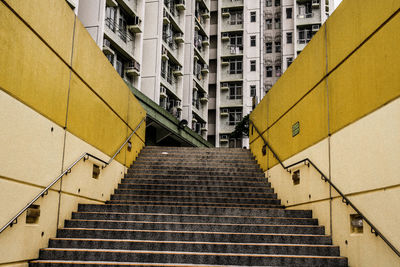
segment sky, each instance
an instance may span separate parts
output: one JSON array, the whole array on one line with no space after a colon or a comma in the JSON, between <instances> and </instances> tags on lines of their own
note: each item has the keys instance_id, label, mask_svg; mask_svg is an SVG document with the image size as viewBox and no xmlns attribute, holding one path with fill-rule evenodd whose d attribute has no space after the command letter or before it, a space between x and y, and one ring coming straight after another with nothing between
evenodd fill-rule
<instances>
[{"instance_id":1,"label":"sky","mask_svg":"<svg viewBox=\"0 0 400 267\"><path fill-rule=\"evenodd\" d=\"M343 1L341 0L334 0L334 9L336 9L336 7Z\"/></svg>"}]
</instances>

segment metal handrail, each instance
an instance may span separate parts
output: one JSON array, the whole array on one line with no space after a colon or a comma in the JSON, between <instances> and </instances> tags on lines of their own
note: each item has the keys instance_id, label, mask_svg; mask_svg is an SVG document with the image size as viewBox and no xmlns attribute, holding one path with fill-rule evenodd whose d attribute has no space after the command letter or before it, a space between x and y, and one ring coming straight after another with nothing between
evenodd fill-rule
<instances>
[{"instance_id":1,"label":"metal handrail","mask_svg":"<svg viewBox=\"0 0 400 267\"><path fill-rule=\"evenodd\" d=\"M332 186L342 199L342 202L349 206L353 208L353 210L357 212L362 218L371 228L371 233L375 234L375 236L379 236L395 253L400 258L400 251L394 247L394 245L374 226L371 221L367 219L357 207L339 190L337 186L333 184L331 180L308 158L303 159L287 166L284 165L281 160L276 153L262 135L252 120L249 120L250 123L254 128L258 134L262 139L264 143L264 148L267 147L271 151L273 155L278 161L282 168L291 173L290 168L303 163L309 167L311 166L320 174L323 181L328 182L330 186Z\"/></svg>"},{"instance_id":2,"label":"metal handrail","mask_svg":"<svg viewBox=\"0 0 400 267\"><path fill-rule=\"evenodd\" d=\"M7 227L11 227L18 222L18 217L23 213L34 203L41 197L43 197L48 194L48 190L61 179L64 175L68 175L76 164L83 159L86 160L92 158L105 164L101 167L103 168L107 167L114 159L131 138L133 134L137 131L145 119L145 116L125 141L119 148L116 153L112 156L108 162L99 158L99 157L93 155L87 152L83 154L76 160L54 180L31 201L22 209L7 223L0 229L1 234Z\"/></svg>"}]
</instances>

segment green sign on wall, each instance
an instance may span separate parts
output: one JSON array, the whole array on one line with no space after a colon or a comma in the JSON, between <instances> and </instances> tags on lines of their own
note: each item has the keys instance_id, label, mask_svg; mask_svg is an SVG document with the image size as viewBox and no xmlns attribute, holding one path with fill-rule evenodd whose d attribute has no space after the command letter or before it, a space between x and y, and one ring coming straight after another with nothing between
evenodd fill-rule
<instances>
[{"instance_id":1,"label":"green sign on wall","mask_svg":"<svg viewBox=\"0 0 400 267\"><path fill-rule=\"evenodd\" d=\"M301 123L297 122L296 123L292 125L292 137L294 137L300 133L300 124Z\"/></svg>"}]
</instances>

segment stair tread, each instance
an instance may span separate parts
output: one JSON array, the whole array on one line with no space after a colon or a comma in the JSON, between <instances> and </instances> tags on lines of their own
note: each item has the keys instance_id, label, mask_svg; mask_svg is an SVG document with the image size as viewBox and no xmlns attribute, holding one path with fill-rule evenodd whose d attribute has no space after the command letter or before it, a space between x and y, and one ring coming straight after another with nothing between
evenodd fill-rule
<instances>
[{"instance_id":1,"label":"stair tread","mask_svg":"<svg viewBox=\"0 0 400 267\"><path fill-rule=\"evenodd\" d=\"M95 249L65 248L45 248L41 250L54 251L75 251L98 252L113 252L124 253L159 254L171 254L202 255L207 255L230 256L253 257L284 257L305 258L303 257L310 258L326 258L330 259L339 258L345 258L340 256L324 256L302 255L292 255L278 254L280 255L274 254L258 254L236 253L221 253L199 252L177 251L164 251L142 250L128 250L106 249Z\"/></svg>"},{"instance_id":2,"label":"stair tread","mask_svg":"<svg viewBox=\"0 0 400 267\"><path fill-rule=\"evenodd\" d=\"M327 235L315 234L300 234L274 233L260 233L238 232L222 232L200 231L190 231L178 230L180 231L174 230L147 230L139 229L141 230L135 229L111 229L103 228L105 229L97 228L81 228L75 227L67 228L63 227L65 228L60 228L60 230L75 230L98 231L103 231L126 232L147 232L170 233L181 233L204 234L209 234L232 235L250 235L273 236L304 236L323 237L327 237Z\"/></svg>"},{"instance_id":3,"label":"stair tread","mask_svg":"<svg viewBox=\"0 0 400 267\"><path fill-rule=\"evenodd\" d=\"M104 222L118 222L137 223L158 224L174 224L195 225L208 225L235 226L248 226L261 227L265 226L280 227L300 227L298 228L305 227L312 227L319 228L323 226L315 225L287 225L281 224L277 225L269 224L243 224L223 223L207 223L187 222L164 222L144 221L132 221L112 220L91 220L75 219L71 219L67 221L88 221L95 222L93 221Z\"/></svg>"},{"instance_id":4,"label":"stair tread","mask_svg":"<svg viewBox=\"0 0 400 267\"><path fill-rule=\"evenodd\" d=\"M221 242L215 242L193 241L176 241L154 240L145 240L123 239L110 239L88 238L51 238L51 240L58 240L81 241L97 241L116 242L139 243L155 243L174 244L178 243L189 244L197 244L220 245L229 245L252 246L279 246L300 247L304 246L309 247L339 247L334 245L312 244L298 244L276 243L243 243Z\"/></svg>"}]
</instances>

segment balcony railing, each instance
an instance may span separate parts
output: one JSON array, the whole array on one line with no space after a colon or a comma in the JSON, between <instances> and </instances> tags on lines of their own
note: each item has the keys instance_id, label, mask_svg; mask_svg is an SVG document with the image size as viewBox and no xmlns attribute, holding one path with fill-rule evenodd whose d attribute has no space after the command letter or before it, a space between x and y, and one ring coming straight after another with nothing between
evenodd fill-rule
<instances>
[{"instance_id":1,"label":"balcony railing","mask_svg":"<svg viewBox=\"0 0 400 267\"><path fill-rule=\"evenodd\" d=\"M106 18L105 23L108 28L115 33L118 33L119 37L125 42L130 41L130 42L134 40L134 36L129 32L127 28L121 26L114 20L110 18Z\"/></svg>"}]
</instances>

